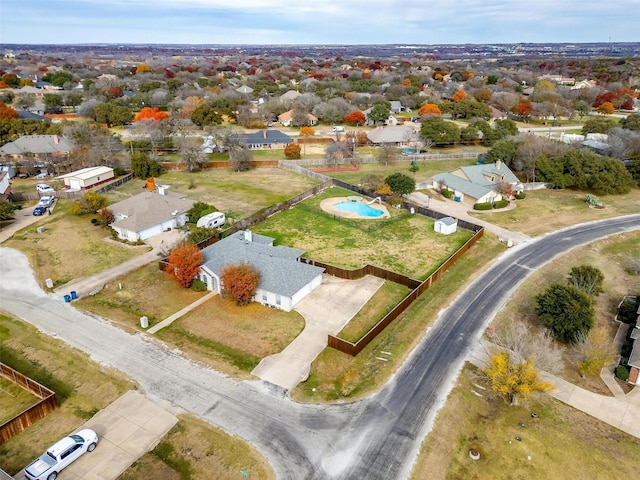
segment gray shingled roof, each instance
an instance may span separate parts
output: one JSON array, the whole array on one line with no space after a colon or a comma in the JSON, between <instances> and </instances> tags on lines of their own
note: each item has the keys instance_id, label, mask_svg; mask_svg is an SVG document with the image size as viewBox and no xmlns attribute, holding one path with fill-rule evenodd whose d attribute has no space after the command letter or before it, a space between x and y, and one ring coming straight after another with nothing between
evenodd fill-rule
<instances>
[{"instance_id":1,"label":"gray shingled roof","mask_svg":"<svg viewBox=\"0 0 640 480\"><path fill-rule=\"evenodd\" d=\"M10 155L19 155L27 153L41 154L48 153L67 153L73 149L75 145L70 138L54 135L27 135L21 137L14 141L6 144L0 148L0 153Z\"/></svg>"},{"instance_id":2,"label":"gray shingled roof","mask_svg":"<svg viewBox=\"0 0 640 480\"><path fill-rule=\"evenodd\" d=\"M438 182L442 181L448 188L461 192L473 198L477 199L482 197L488 193L494 190L494 188L490 188L483 185L476 184L470 181L451 173L436 174L432 178Z\"/></svg>"},{"instance_id":3,"label":"gray shingled roof","mask_svg":"<svg viewBox=\"0 0 640 480\"><path fill-rule=\"evenodd\" d=\"M112 226L126 229L131 231L138 232L169 220L173 217L172 213L176 211L180 214L184 213L193 206L193 201L182 197L170 194L165 195L161 195L157 193L147 191L134 196L109 206L115 217L123 216L127 217L113 223Z\"/></svg>"},{"instance_id":4,"label":"gray shingled roof","mask_svg":"<svg viewBox=\"0 0 640 480\"><path fill-rule=\"evenodd\" d=\"M292 143L292 138L288 135L278 130L274 129L269 129L251 133L245 134L245 144L287 144Z\"/></svg>"},{"instance_id":5,"label":"gray shingled roof","mask_svg":"<svg viewBox=\"0 0 640 480\"><path fill-rule=\"evenodd\" d=\"M261 275L260 289L291 297L318 275L322 273L325 269L297 261L304 251L284 246L272 246L272 238L251 233L251 241L246 241L246 232L240 231L218 242L203 249L203 267L219 276L224 267L231 264L246 263L251 264Z\"/></svg>"},{"instance_id":6,"label":"gray shingled roof","mask_svg":"<svg viewBox=\"0 0 640 480\"><path fill-rule=\"evenodd\" d=\"M634 343L628 362L628 364L635 367L640 369L640 340L636 339L635 341L634 339Z\"/></svg>"},{"instance_id":7,"label":"gray shingled roof","mask_svg":"<svg viewBox=\"0 0 640 480\"><path fill-rule=\"evenodd\" d=\"M403 143L408 141L412 138L413 130L408 127L402 126L388 126L386 127L378 127L367 133L367 136L372 143Z\"/></svg>"}]
</instances>

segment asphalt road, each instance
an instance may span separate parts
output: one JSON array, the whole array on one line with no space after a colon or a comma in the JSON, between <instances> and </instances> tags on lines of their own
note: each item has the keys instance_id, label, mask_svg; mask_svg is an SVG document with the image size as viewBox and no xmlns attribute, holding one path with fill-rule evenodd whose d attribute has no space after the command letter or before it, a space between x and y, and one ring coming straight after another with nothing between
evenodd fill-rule
<instances>
[{"instance_id":1,"label":"asphalt road","mask_svg":"<svg viewBox=\"0 0 640 480\"><path fill-rule=\"evenodd\" d=\"M138 382L146 393L161 403L168 402L252 443L268 458L279 479L404 479L408 476L421 442L430 429L437 410L443 403L469 351L485 327L521 282L536 269L572 248L613 234L640 229L640 214L573 227L517 246L510 250L467 288L464 293L442 312L436 325L428 331L420 345L384 388L373 396L350 405L324 406L298 404L288 399L280 389L258 382L237 382L186 360L178 352L170 350L144 333L131 335L111 325L108 321L79 312L56 296L43 293L34 281L25 257L13 250L0 248L0 308L90 354L94 360L125 372Z\"/></svg>"}]
</instances>

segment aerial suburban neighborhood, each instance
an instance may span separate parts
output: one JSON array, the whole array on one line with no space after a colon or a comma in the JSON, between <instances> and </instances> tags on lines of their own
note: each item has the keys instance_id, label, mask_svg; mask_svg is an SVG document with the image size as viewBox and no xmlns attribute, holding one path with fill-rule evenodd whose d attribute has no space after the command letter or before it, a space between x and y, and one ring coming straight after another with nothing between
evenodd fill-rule
<instances>
[{"instance_id":1,"label":"aerial suburban neighborhood","mask_svg":"<svg viewBox=\"0 0 640 480\"><path fill-rule=\"evenodd\" d=\"M390 46L311 46L51 45L0 44L0 478L223 479L634 478L640 450L640 43Z\"/></svg>"}]
</instances>

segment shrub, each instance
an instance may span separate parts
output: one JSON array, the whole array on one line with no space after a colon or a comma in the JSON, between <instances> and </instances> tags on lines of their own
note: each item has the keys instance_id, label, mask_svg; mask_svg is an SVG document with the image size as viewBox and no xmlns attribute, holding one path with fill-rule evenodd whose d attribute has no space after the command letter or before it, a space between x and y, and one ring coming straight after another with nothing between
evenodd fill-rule
<instances>
[{"instance_id":1,"label":"shrub","mask_svg":"<svg viewBox=\"0 0 640 480\"><path fill-rule=\"evenodd\" d=\"M622 365L618 365L615 370L615 373L616 377L624 381L627 381L629 377L629 368L626 366Z\"/></svg>"},{"instance_id":2,"label":"shrub","mask_svg":"<svg viewBox=\"0 0 640 480\"><path fill-rule=\"evenodd\" d=\"M190 289L197 292L203 292L207 291L207 287L205 283L201 280L196 278L192 281Z\"/></svg>"},{"instance_id":3,"label":"shrub","mask_svg":"<svg viewBox=\"0 0 640 480\"><path fill-rule=\"evenodd\" d=\"M419 169L419 167L417 165L413 164L409 169L410 172L414 173L418 171Z\"/></svg>"},{"instance_id":4,"label":"shrub","mask_svg":"<svg viewBox=\"0 0 640 480\"><path fill-rule=\"evenodd\" d=\"M475 203L473 207L475 211L476 210L490 210L494 207L493 206L491 203L487 202L483 202L479 203Z\"/></svg>"},{"instance_id":5,"label":"shrub","mask_svg":"<svg viewBox=\"0 0 640 480\"><path fill-rule=\"evenodd\" d=\"M521 191L516 193L515 198L521 200L526 198L526 193L523 191Z\"/></svg>"},{"instance_id":6,"label":"shrub","mask_svg":"<svg viewBox=\"0 0 640 480\"><path fill-rule=\"evenodd\" d=\"M96 218L92 218L91 220L91 224L95 226L99 225L99 220Z\"/></svg>"},{"instance_id":7,"label":"shrub","mask_svg":"<svg viewBox=\"0 0 640 480\"><path fill-rule=\"evenodd\" d=\"M446 189L442 189L441 193L444 197L449 199L452 198L452 197L454 193L453 191L445 188Z\"/></svg>"},{"instance_id":8,"label":"shrub","mask_svg":"<svg viewBox=\"0 0 640 480\"><path fill-rule=\"evenodd\" d=\"M628 324L632 324L636 321L637 317L637 300L628 297L623 300L618 309L617 319L621 322Z\"/></svg>"},{"instance_id":9,"label":"shrub","mask_svg":"<svg viewBox=\"0 0 640 480\"><path fill-rule=\"evenodd\" d=\"M503 199L493 203L493 208L497 209L506 207L509 205L509 201L505 199Z\"/></svg>"}]
</instances>

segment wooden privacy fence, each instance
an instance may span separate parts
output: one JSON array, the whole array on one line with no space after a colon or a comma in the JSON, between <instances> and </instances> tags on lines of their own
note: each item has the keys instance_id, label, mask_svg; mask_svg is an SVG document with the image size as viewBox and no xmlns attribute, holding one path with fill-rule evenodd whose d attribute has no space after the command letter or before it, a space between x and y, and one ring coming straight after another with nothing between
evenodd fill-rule
<instances>
[{"instance_id":1,"label":"wooden privacy fence","mask_svg":"<svg viewBox=\"0 0 640 480\"><path fill-rule=\"evenodd\" d=\"M355 357L361 351L378 335L414 302L445 272L472 246L481 238L484 233L483 227L478 227L473 236L453 254L435 271L426 279L413 288L409 294L355 343L348 341L336 336L328 335L328 346ZM394 281L391 277L386 279Z\"/></svg>"},{"instance_id":2,"label":"wooden privacy fence","mask_svg":"<svg viewBox=\"0 0 640 480\"><path fill-rule=\"evenodd\" d=\"M197 166L196 170L204 169L227 168L232 168L232 163L229 161L210 161L202 164L202 166ZM279 166L279 160L252 160L252 166L258 168L274 168ZM181 162L161 162L162 169L166 171L180 171L185 170L185 164Z\"/></svg>"},{"instance_id":3,"label":"wooden privacy fence","mask_svg":"<svg viewBox=\"0 0 640 480\"><path fill-rule=\"evenodd\" d=\"M26 429L34 423L47 415L57 408L57 404L55 393L42 385L27 377L21 373L0 362L0 375L23 388L42 400L0 426L0 444L2 444L14 436Z\"/></svg>"}]
</instances>

